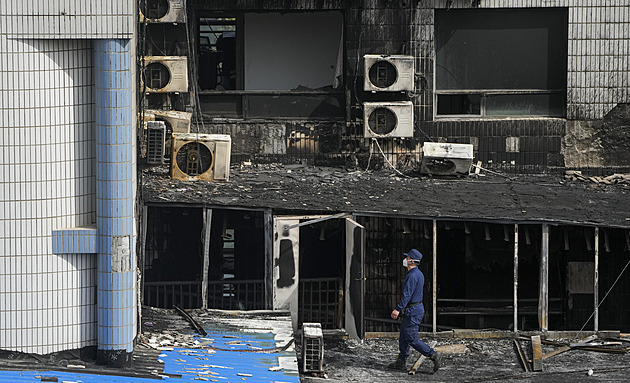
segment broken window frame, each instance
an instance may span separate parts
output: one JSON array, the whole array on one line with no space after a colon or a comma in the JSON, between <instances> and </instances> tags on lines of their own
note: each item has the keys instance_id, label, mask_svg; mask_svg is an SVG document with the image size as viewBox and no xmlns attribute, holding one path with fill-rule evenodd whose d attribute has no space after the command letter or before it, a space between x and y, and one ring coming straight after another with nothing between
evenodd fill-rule
<instances>
[{"instance_id":1,"label":"broken window frame","mask_svg":"<svg viewBox=\"0 0 630 383\"><path fill-rule=\"evenodd\" d=\"M564 12L563 26L564 34L560 36L548 37L548 50L555 39L555 43L562 42L565 51L559 53L564 61L564 71L561 87L531 88L517 88L513 89L505 88L473 88L446 86L440 86L438 73L440 49L438 37L439 31L438 15L436 13L435 34L434 87L433 91L434 119L491 119L511 117L524 118L566 118L567 100L567 83L566 78L567 70L568 12L566 8L553 8L553 10L547 9L528 9L529 12L556 12L555 16L548 13L549 20L560 16L560 12ZM458 10L462 12L468 12L467 16L472 15L476 12L485 12L487 16L492 12L507 12L513 15L524 10L518 9L486 9L482 10ZM530 101L521 101L524 110L514 110L515 106L509 107L506 98L517 98L529 98ZM492 101L501 99L502 97L506 106L502 108L493 108ZM462 105L449 108L445 106L449 99ZM550 53L546 58L547 63L558 58ZM541 101L549 104L546 108L542 105ZM462 65L470 65L470 63L462 63ZM473 98L474 102L468 102ZM538 97L538 101L533 100Z\"/></svg>"},{"instance_id":2,"label":"broken window frame","mask_svg":"<svg viewBox=\"0 0 630 383\"><path fill-rule=\"evenodd\" d=\"M219 90L215 89L198 90L199 102L203 118L228 118L248 120L273 118L275 120L317 120L344 119L346 114L344 85L345 81L345 69L341 68L342 77L338 87L327 90L316 89L284 90L245 90L244 47L244 34L238 32L244 30L244 12L216 13L200 12L195 20L197 60L196 65L198 74L202 72L199 63L201 27L201 20L207 19L214 20L219 24L224 20L234 19L229 25L235 25L236 31L236 89ZM341 49L345 56L345 19L342 13L342 45Z\"/></svg>"},{"instance_id":3,"label":"broken window frame","mask_svg":"<svg viewBox=\"0 0 630 383\"><path fill-rule=\"evenodd\" d=\"M435 117L439 119L446 118L490 118L521 117L540 118L538 117L562 118L566 117L566 89L529 89L525 90L434 90ZM561 97L563 101L560 101L561 109L556 113L497 113L492 111L488 106L489 100L498 96L536 96ZM471 112L453 113L440 113L440 98L451 96L469 97L474 96L479 98L479 104L469 104L474 108Z\"/></svg>"}]
</instances>

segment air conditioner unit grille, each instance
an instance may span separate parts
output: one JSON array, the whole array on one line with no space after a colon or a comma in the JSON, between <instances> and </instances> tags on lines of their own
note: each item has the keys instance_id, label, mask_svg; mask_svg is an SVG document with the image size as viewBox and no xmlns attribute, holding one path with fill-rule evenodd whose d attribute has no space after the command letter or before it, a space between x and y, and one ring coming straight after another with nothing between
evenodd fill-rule
<instances>
[{"instance_id":1,"label":"air conditioner unit grille","mask_svg":"<svg viewBox=\"0 0 630 383\"><path fill-rule=\"evenodd\" d=\"M378 137L382 138L391 137L413 137L414 132L413 117L413 104L409 101L392 101L388 102L367 102L363 104L364 114L364 137Z\"/></svg>"},{"instance_id":2,"label":"air conditioner unit grille","mask_svg":"<svg viewBox=\"0 0 630 383\"><path fill-rule=\"evenodd\" d=\"M170 6L168 0L142 0L140 4L141 10L144 15L150 19L158 19L162 18L168 14Z\"/></svg>"},{"instance_id":3,"label":"air conditioner unit grille","mask_svg":"<svg viewBox=\"0 0 630 383\"><path fill-rule=\"evenodd\" d=\"M181 169L189 176L194 177L204 173L209 170L212 164L213 158L212 152L204 145L197 142L190 142L182 146L177 152L175 160L179 169Z\"/></svg>"},{"instance_id":4,"label":"air conditioner unit grille","mask_svg":"<svg viewBox=\"0 0 630 383\"><path fill-rule=\"evenodd\" d=\"M162 164L164 161L165 150L166 128L165 123L161 121L147 121L147 164Z\"/></svg>"},{"instance_id":5,"label":"air conditioner unit grille","mask_svg":"<svg viewBox=\"0 0 630 383\"><path fill-rule=\"evenodd\" d=\"M141 0L139 6L139 10L138 14L140 23L186 23L185 4L185 0Z\"/></svg>"},{"instance_id":6,"label":"air conditioner unit grille","mask_svg":"<svg viewBox=\"0 0 630 383\"><path fill-rule=\"evenodd\" d=\"M302 368L303 372L319 372L323 371L323 363L324 351L323 334L320 323L303 323L302 334Z\"/></svg>"},{"instance_id":7,"label":"air conditioner unit grille","mask_svg":"<svg viewBox=\"0 0 630 383\"><path fill-rule=\"evenodd\" d=\"M148 87L154 90L158 90L163 88L167 86L170 81L170 75L169 71L167 67L161 63L156 62L149 64L146 68L146 74L148 79L147 84Z\"/></svg>"},{"instance_id":8,"label":"air conditioner unit grille","mask_svg":"<svg viewBox=\"0 0 630 383\"><path fill-rule=\"evenodd\" d=\"M146 65L142 70L141 75L143 90L149 93L188 92L187 56L145 56L144 61Z\"/></svg>"},{"instance_id":9,"label":"air conditioner unit grille","mask_svg":"<svg viewBox=\"0 0 630 383\"><path fill-rule=\"evenodd\" d=\"M386 108L378 108L373 111L369 116L368 123L370 129L376 134L381 135L385 135L391 133L396 127L398 123L398 119L394 113L390 109Z\"/></svg>"},{"instance_id":10,"label":"air conditioner unit grille","mask_svg":"<svg viewBox=\"0 0 630 383\"><path fill-rule=\"evenodd\" d=\"M396 69L396 67L387 61L379 61L372 65L369 71L369 76L371 83L380 88L387 88L393 85L396 81L398 76L398 72Z\"/></svg>"},{"instance_id":11,"label":"air conditioner unit grille","mask_svg":"<svg viewBox=\"0 0 630 383\"><path fill-rule=\"evenodd\" d=\"M364 57L364 90L375 92L390 92L413 91L415 88L415 59L413 56L399 55L386 55L366 54Z\"/></svg>"},{"instance_id":12,"label":"air conditioner unit grille","mask_svg":"<svg viewBox=\"0 0 630 383\"><path fill-rule=\"evenodd\" d=\"M207 181L229 181L229 176L231 152L231 139L229 135L215 134L204 134L172 133L171 138L171 178L190 181L204 180Z\"/></svg>"}]
</instances>

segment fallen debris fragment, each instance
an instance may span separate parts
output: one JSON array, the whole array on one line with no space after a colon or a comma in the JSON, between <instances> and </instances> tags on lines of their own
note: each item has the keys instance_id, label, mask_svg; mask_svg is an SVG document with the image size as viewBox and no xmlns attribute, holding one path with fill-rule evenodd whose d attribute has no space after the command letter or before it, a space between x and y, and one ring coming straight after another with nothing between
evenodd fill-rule
<instances>
[{"instance_id":1,"label":"fallen debris fragment","mask_svg":"<svg viewBox=\"0 0 630 383\"><path fill-rule=\"evenodd\" d=\"M414 375L416 372L418 368L427 358L426 356L422 355L417 359L417 360L409 371L410 376L411 375ZM434 348L435 347L437 343L436 341L432 341L429 345L430 348Z\"/></svg>"},{"instance_id":2,"label":"fallen debris fragment","mask_svg":"<svg viewBox=\"0 0 630 383\"><path fill-rule=\"evenodd\" d=\"M531 339L533 358L532 366L533 371L543 371L542 358L542 354L541 337L538 335L530 337Z\"/></svg>"},{"instance_id":3,"label":"fallen debris fragment","mask_svg":"<svg viewBox=\"0 0 630 383\"><path fill-rule=\"evenodd\" d=\"M517 354L518 355L521 362L521 364L526 372L531 372L531 369L528 360L526 359L520 343L517 339L513 339L513 342L516 348Z\"/></svg>"},{"instance_id":4,"label":"fallen debris fragment","mask_svg":"<svg viewBox=\"0 0 630 383\"><path fill-rule=\"evenodd\" d=\"M571 170L567 170L565 173L565 179L572 181L579 181L590 182L598 184L605 184L609 185L616 184L621 184L630 183L630 174L620 174L618 173L604 177L598 176L587 176L583 175L581 171Z\"/></svg>"},{"instance_id":5,"label":"fallen debris fragment","mask_svg":"<svg viewBox=\"0 0 630 383\"><path fill-rule=\"evenodd\" d=\"M207 332L200 326L198 322L194 320L194 318L184 310L176 305L173 305L174 308L191 323L198 333L203 336L207 336Z\"/></svg>"},{"instance_id":6,"label":"fallen debris fragment","mask_svg":"<svg viewBox=\"0 0 630 383\"><path fill-rule=\"evenodd\" d=\"M461 354L466 353L470 351L466 345L464 344L454 344L450 345L442 345L435 347L435 350L441 352L439 353L448 354Z\"/></svg>"}]
</instances>

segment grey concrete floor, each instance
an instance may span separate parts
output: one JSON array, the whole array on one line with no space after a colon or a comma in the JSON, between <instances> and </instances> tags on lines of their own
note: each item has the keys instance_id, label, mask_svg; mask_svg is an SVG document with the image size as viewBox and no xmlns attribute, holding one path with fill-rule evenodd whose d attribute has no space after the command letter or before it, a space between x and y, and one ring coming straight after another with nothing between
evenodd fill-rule
<instances>
[{"instance_id":1,"label":"grey concrete floor","mask_svg":"<svg viewBox=\"0 0 630 383\"><path fill-rule=\"evenodd\" d=\"M434 382L615 382L630 381L630 354L611 354L580 350L570 350L543 360L543 372L525 372L518 358L512 339L436 339L439 347L443 348L443 367L433 374L431 361L424 362L415 375L410 375L406 372L388 370L387 365L393 361L397 353L397 339L370 339L361 343L353 340L325 339L325 368L326 380L306 374L302 374L302 381L307 383L324 382L392 382L411 381ZM531 347L529 341L520 341L527 357L531 359ZM409 368L419 355L415 350L408 360ZM558 347L543 345L543 353L548 353ZM589 376L589 369L594 372Z\"/></svg>"}]
</instances>

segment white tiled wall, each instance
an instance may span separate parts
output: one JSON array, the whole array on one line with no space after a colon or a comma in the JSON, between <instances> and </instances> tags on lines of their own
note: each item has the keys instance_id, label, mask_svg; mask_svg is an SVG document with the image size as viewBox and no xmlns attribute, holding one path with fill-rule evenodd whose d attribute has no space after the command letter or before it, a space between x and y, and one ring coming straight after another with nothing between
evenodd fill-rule
<instances>
[{"instance_id":1,"label":"white tiled wall","mask_svg":"<svg viewBox=\"0 0 630 383\"><path fill-rule=\"evenodd\" d=\"M106 0L102 1L84 0L3 0L0 4L0 33L7 34L12 37L20 37L50 39L70 38L79 39L106 38L131 38L134 30L135 11L137 2L132 0Z\"/></svg>"},{"instance_id":2,"label":"white tiled wall","mask_svg":"<svg viewBox=\"0 0 630 383\"><path fill-rule=\"evenodd\" d=\"M95 221L94 136L92 61L92 49L90 40L14 40L0 33L0 348L27 352L46 353L96 344L95 292L96 254L76 254L56 255L52 253L52 230L89 225Z\"/></svg>"}]
</instances>

